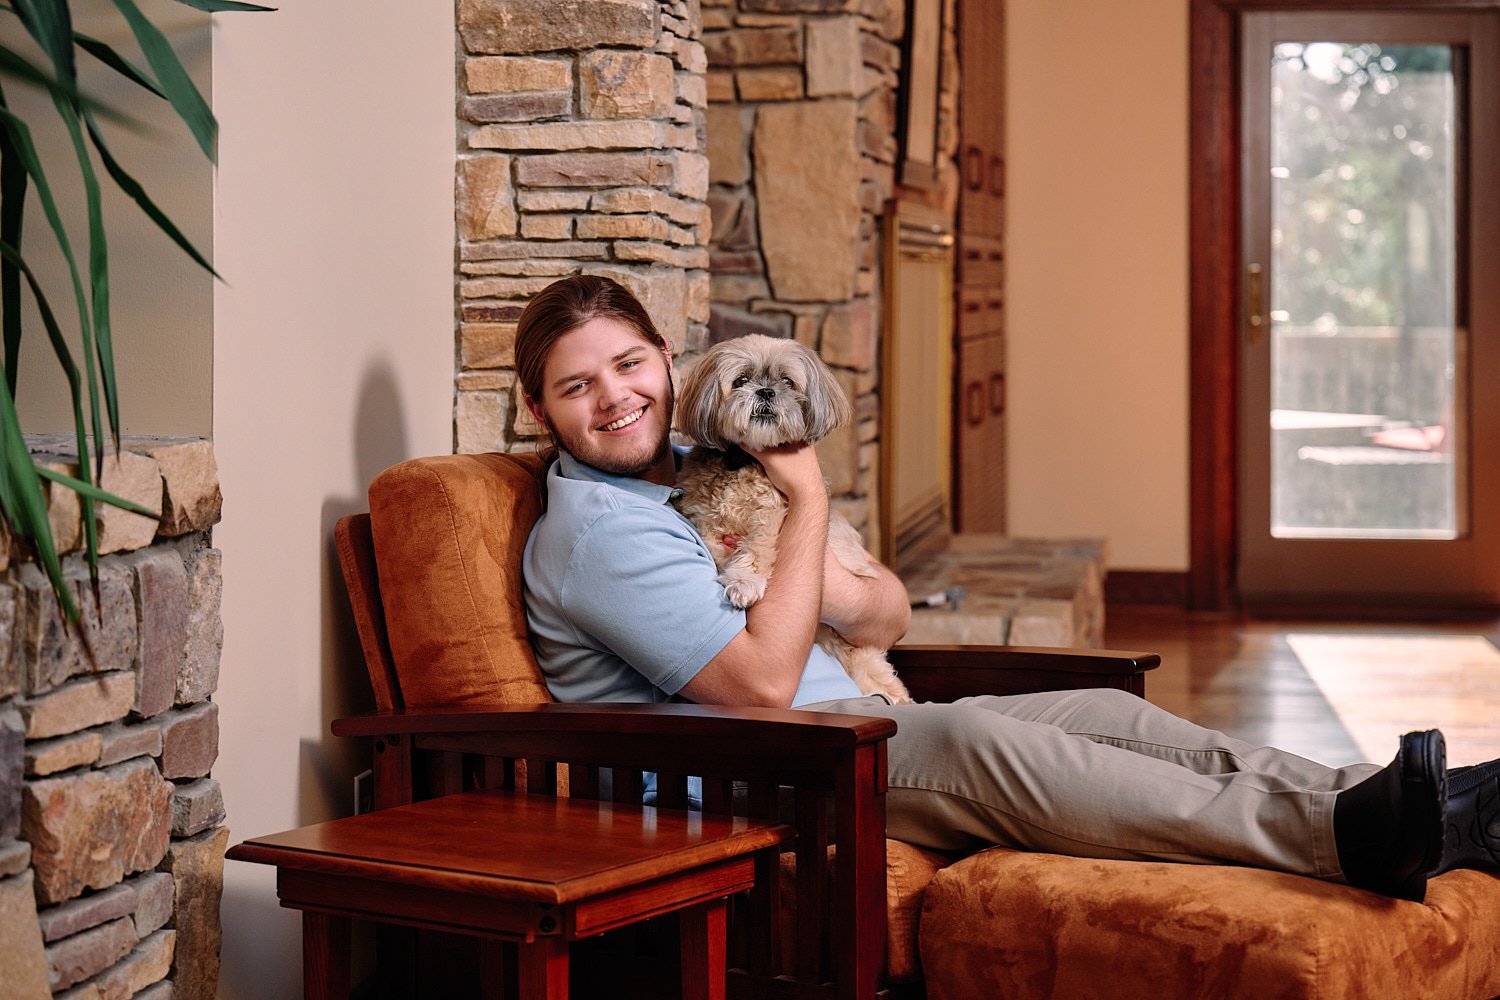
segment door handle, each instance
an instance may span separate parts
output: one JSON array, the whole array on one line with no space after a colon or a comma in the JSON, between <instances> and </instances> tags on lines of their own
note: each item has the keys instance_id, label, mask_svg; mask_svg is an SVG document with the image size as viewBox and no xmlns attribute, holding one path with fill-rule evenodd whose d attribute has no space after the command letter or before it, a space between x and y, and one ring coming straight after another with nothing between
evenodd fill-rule
<instances>
[{"instance_id":1,"label":"door handle","mask_svg":"<svg viewBox=\"0 0 1500 1000\"><path fill-rule=\"evenodd\" d=\"M1248 338L1251 346L1258 346L1266 324L1266 318L1263 301L1263 265L1252 262L1246 266L1246 303Z\"/></svg>"},{"instance_id":2,"label":"door handle","mask_svg":"<svg viewBox=\"0 0 1500 1000\"><path fill-rule=\"evenodd\" d=\"M965 395L966 422L968 426L975 427L984 422L986 414L986 402L983 384L978 381L973 381L966 386Z\"/></svg>"}]
</instances>

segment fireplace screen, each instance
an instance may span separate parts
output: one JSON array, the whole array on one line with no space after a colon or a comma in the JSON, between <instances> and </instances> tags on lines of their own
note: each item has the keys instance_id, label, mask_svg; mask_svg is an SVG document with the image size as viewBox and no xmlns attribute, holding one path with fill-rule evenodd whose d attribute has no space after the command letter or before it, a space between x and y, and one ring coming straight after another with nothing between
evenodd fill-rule
<instances>
[{"instance_id":1,"label":"fireplace screen","mask_svg":"<svg viewBox=\"0 0 1500 1000\"><path fill-rule=\"evenodd\" d=\"M953 235L946 217L922 206L892 201L885 215L886 278L882 338L881 403L881 551L883 560L898 573L946 545L950 531L950 499L952 439L952 299Z\"/></svg>"}]
</instances>

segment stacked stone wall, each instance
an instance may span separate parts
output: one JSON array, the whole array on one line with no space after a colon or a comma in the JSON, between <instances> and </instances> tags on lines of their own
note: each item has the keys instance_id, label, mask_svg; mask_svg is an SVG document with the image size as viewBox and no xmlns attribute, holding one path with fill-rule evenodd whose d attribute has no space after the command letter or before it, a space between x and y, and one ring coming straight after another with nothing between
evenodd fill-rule
<instances>
[{"instance_id":1,"label":"stacked stone wall","mask_svg":"<svg viewBox=\"0 0 1500 1000\"><path fill-rule=\"evenodd\" d=\"M702 349L709 319L707 160L704 154L705 58L697 0L460 0L458 88L458 364L454 440L459 453L534 448L541 431L522 404L513 369L514 325L527 299L558 277L581 272L613 277L638 295L679 358Z\"/></svg>"},{"instance_id":2,"label":"stacked stone wall","mask_svg":"<svg viewBox=\"0 0 1500 1000\"><path fill-rule=\"evenodd\" d=\"M8 1000L59 997L75 1000L210 998L217 990L223 853L228 839L222 795L211 773L218 751L218 709L214 701L222 639L220 558L208 531L220 516L220 498L211 444L200 441L132 440L106 463L103 487L162 513L152 519L100 506L100 559L97 585L77 551L63 558L67 585L84 613L80 627L65 627L49 582L36 566L0 549L0 991ZM53 488L48 511L61 548L75 551L83 542L76 495ZM42 463L77 474L63 439L34 439L33 451Z\"/></svg>"},{"instance_id":3,"label":"stacked stone wall","mask_svg":"<svg viewBox=\"0 0 1500 1000\"><path fill-rule=\"evenodd\" d=\"M513 366L515 323L528 298L560 276L581 272L607 274L636 291L672 345L681 372L708 344L753 332L796 339L820 351L855 404L856 420L818 446L835 504L874 544L878 482L881 215L898 184L897 102L907 4L896 0L459 0L458 137L458 324L455 444L457 452L530 449L544 438L521 401ZM945 0L939 135L939 188L911 194L952 211L956 195L956 61L953 0Z\"/></svg>"},{"instance_id":4,"label":"stacked stone wall","mask_svg":"<svg viewBox=\"0 0 1500 1000\"><path fill-rule=\"evenodd\" d=\"M902 0L703 0L704 44L707 51L709 203L712 216L710 341L716 342L754 332L795 339L817 350L833 369L855 405L856 420L818 446L835 504L873 542L878 475L881 216L896 187L896 103L905 15Z\"/></svg>"}]
</instances>

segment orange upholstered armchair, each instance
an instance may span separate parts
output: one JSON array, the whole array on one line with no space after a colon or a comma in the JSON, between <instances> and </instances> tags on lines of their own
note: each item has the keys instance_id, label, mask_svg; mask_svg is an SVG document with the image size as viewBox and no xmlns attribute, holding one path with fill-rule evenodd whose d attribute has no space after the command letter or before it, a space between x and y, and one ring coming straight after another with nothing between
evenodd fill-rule
<instances>
[{"instance_id":1,"label":"orange upholstered armchair","mask_svg":"<svg viewBox=\"0 0 1500 1000\"><path fill-rule=\"evenodd\" d=\"M477 786L640 802L643 770L658 772L658 807L686 808L688 775L702 777L704 810L784 818L796 826L795 847L775 870L758 871L754 893L733 907L731 997L844 998L919 996L965 1000L994 997L1491 996L1500 989L1500 879L1471 872L1453 872L1431 883L1427 905L1390 901L1353 889L1251 869L1093 861L994 849L957 860L884 838L884 744L896 727L888 720L781 710L675 705L562 705L551 702L527 640L520 576L520 553L540 509L541 462L536 456L490 454L413 460L384 471L370 486L370 513L340 520L336 540L379 711L334 723L335 734L372 738L376 809ZM1141 693L1152 654L989 647L894 649L893 662L917 700L1106 685ZM423 980L408 973L397 994ZM626 996L616 975L608 996Z\"/></svg>"}]
</instances>

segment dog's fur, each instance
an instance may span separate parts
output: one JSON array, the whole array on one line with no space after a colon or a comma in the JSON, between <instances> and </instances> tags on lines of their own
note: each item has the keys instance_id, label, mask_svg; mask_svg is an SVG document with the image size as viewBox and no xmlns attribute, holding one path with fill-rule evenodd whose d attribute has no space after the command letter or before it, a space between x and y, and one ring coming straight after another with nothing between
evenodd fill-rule
<instances>
[{"instance_id":1,"label":"dog's fur","mask_svg":"<svg viewBox=\"0 0 1500 1000\"><path fill-rule=\"evenodd\" d=\"M698 443L685 460L677 482L683 493L676 506L695 525L714 557L729 601L739 608L749 607L761 598L774 567L779 534L786 510L786 500L742 448L762 449L799 441L816 442L852 417L852 409L835 378L817 355L797 342L751 334L711 347L686 376L678 398L677 427ZM898 703L912 700L881 649L852 646L827 625L819 625L817 643L837 658L864 693L883 693ZM831 512L828 536L833 554L851 574L868 577L876 575L858 533L841 514ZM726 547L725 536L740 539L733 549Z\"/></svg>"}]
</instances>

